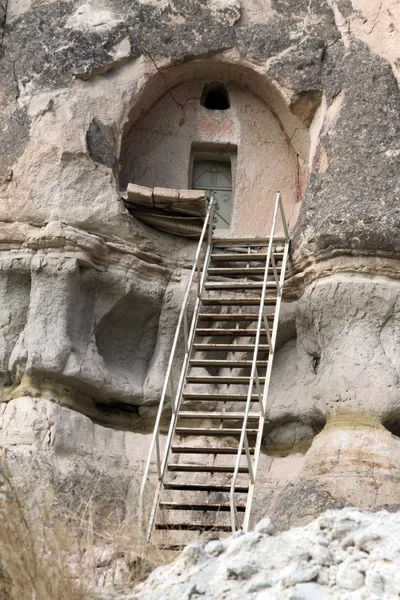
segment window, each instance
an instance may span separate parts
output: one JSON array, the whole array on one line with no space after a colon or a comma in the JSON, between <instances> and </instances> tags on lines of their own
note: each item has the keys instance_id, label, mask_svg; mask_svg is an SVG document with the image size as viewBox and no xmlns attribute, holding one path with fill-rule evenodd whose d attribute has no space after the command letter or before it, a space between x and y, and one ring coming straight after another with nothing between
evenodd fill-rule
<instances>
[{"instance_id":1,"label":"window","mask_svg":"<svg viewBox=\"0 0 400 600\"><path fill-rule=\"evenodd\" d=\"M212 82L204 87L201 99L201 105L208 109L213 110L226 110L230 108L230 103L228 91L224 85L217 82Z\"/></svg>"}]
</instances>

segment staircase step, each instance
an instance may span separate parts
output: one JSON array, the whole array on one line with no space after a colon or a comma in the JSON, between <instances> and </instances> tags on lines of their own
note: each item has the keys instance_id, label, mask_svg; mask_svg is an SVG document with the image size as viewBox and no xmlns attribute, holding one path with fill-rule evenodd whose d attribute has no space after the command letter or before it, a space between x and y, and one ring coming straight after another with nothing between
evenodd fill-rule
<instances>
[{"instance_id":1,"label":"staircase step","mask_svg":"<svg viewBox=\"0 0 400 600\"><path fill-rule=\"evenodd\" d=\"M203 503L190 503L168 502L160 502L160 508L170 510L184 510L210 512L208 511L219 512L230 512L231 508L230 504L225 504L217 503L213 504ZM247 506L240 504L235 506L238 512L245 512Z\"/></svg>"},{"instance_id":2,"label":"staircase step","mask_svg":"<svg viewBox=\"0 0 400 600\"><path fill-rule=\"evenodd\" d=\"M226 484L206 483L198 483L176 482L171 483L163 483L164 489L172 491L185 491L189 492L191 491L223 493L229 493L231 489L231 486ZM235 488L235 492L244 494L248 493L249 487L245 486L237 485Z\"/></svg>"},{"instance_id":3,"label":"staircase step","mask_svg":"<svg viewBox=\"0 0 400 600\"><path fill-rule=\"evenodd\" d=\"M190 366L195 367L216 367L239 368L251 368L253 360L225 360L203 359L190 359ZM267 367L269 361L265 360L257 360L257 366L262 367Z\"/></svg>"},{"instance_id":4,"label":"staircase step","mask_svg":"<svg viewBox=\"0 0 400 600\"><path fill-rule=\"evenodd\" d=\"M169 464L167 467L168 471L173 472L198 472L207 473L205 472L214 473L234 473L234 467L232 466L199 465L187 463L183 463L181 464ZM239 467L239 473L248 473L248 467Z\"/></svg>"},{"instance_id":5,"label":"staircase step","mask_svg":"<svg viewBox=\"0 0 400 600\"><path fill-rule=\"evenodd\" d=\"M268 246L270 239L269 237L263 238L252 237L246 238L233 238L213 237L213 246L216 247L242 246L251 247ZM286 241L286 238L277 236L273 238L273 245L284 245Z\"/></svg>"},{"instance_id":6,"label":"staircase step","mask_svg":"<svg viewBox=\"0 0 400 600\"><path fill-rule=\"evenodd\" d=\"M251 377L247 376L193 376L191 375L186 377L186 382L196 384L204 383L227 384L244 384L249 383ZM259 382L263 385L265 381L265 377L259 377Z\"/></svg>"},{"instance_id":7,"label":"staircase step","mask_svg":"<svg viewBox=\"0 0 400 600\"><path fill-rule=\"evenodd\" d=\"M194 343L192 347L194 351L200 351L204 352L209 351L215 351L238 352L249 352L254 351L255 346L251 344L211 344L213 343L206 344L198 343ZM268 352L270 347L266 344L260 344L258 348L259 352Z\"/></svg>"},{"instance_id":8,"label":"staircase step","mask_svg":"<svg viewBox=\"0 0 400 600\"><path fill-rule=\"evenodd\" d=\"M218 537L219 532L231 533L230 515L231 509L230 495L232 483L240 501L236 508L241 525L246 509L251 510L252 488L250 475L264 423L257 391L267 394L267 377L273 359L268 342L269 336L276 328L282 290L273 275L284 278L289 243L285 238L246 238L226 239L213 237L209 263L200 300L197 305L190 347L186 349L186 370L188 365L191 371L181 374L186 392L182 393L183 403L175 417L174 435L165 458L166 481L160 482L161 492L157 491L149 526L159 531L158 537L166 550L181 550L185 544L177 543L187 539L200 539L201 532L212 532L203 539ZM246 456L246 449L240 447L239 441L245 431L251 457ZM261 293L266 294L261 308L269 321L262 320L258 329ZM250 377L254 359L259 376L257 382ZM269 255L274 257L276 267L265 263ZM272 256L267 251L270 243L272 248ZM157 508L167 512L157 514ZM238 477L234 481L233 474L237 471ZM179 531L184 533L177 537Z\"/></svg>"},{"instance_id":9,"label":"staircase step","mask_svg":"<svg viewBox=\"0 0 400 600\"><path fill-rule=\"evenodd\" d=\"M257 297L202 297L202 303L205 305L224 305L222 306L235 305L242 306L246 305L251 306L260 306L261 296ZM269 296L264 298L264 305L274 306L278 298Z\"/></svg>"},{"instance_id":10,"label":"staircase step","mask_svg":"<svg viewBox=\"0 0 400 600\"><path fill-rule=\"evenodd\" d=\"M195 334L199 336L208 336L221 335L239 337L255 336L258 330L254 328L243 329L245 328L234 329L222 328L197 328ZM261 335L266 335L266 329L261 327L260 332ZM272 333L272 328L270 328L268 332Z\"/></svg>"},{"instance_id":11,"label":"staircase step","mask_svg":"<svg viewBox=\"0 0 400 600\"><path fill-rule=\"evenodd\" d=\"M211 419L244 419L244 412L237 412L205 411L179 411L178 418ZM250 419L259 419L261 414L253 412L249 412L248 417Z\"/></svg>"},{"instance_id":12,"label":"staircase step","mask_svg":"<svg viewBox=\"0 0 400 600\"><path fill-rule=\"evenodd\" d=\"M175 432L176 436L205 436L210 437L214 436L218 437L229 436L233 436L240 437L242 430L237 428L226 428L218 429L216 428L176 427ZM257 429L246 429L247 436L253 436L257 435L258 431Z\"/></svg>"},{"instance_id":13,"label":"staircase step","mask_svg":"<svg viewBox=\"0 0 400 600\"><path fill-rule=\"evenodd\" d=\"M190 401L220 401L222 402L229 401L246 402L247 398L246 394L219 393L183 393L183 399ZM251 401L258 401L258 394L252 394Z\"/></svg>"},{"instance_id":14,"label":"staircase step","mask_svg":"<svg viewBox=\"0 0 400 600\"><path fill-rule=\"evenodd\" d=\"M246 261L244 262L253 261L265 261L267 258L267 252L261 252L259 253L215 253L211 254L211 260L221 262L233 262ZM283 252L275 252L273 253L275 260L279 260L283 259Z\"/></svg>"},{"instance_id":15,"label":"staircase step","mask_svg":"<svg viewBox=\"0 0 400 600\"><path fill-rule=\"evenodd\" d=\"M172 552L178 552L182 551L185 547L187 545L183 544L160 544L156 546L160 549L160 550Z\"/></svg>"},{"instance_id":16,"label":"staircase step","mask_svg":"<svg viewBox=\"0 0 400 600\"><path fill-rule=\"evenodd\" d=\"M248 321L252 322L257 321L259 317L259 313L233 313L229 314L215 313L199 313L199 319L210 321ZM268 319L273 320L275 316L273 312L266 315Z\"/></svg>"},{"instance_id":17,"label":"staircase step","mask_svg":"<svg viewBox=\"0 0 400 600\"><path fill-rule=\"evenodd\" d=\"M238 281L230 282L219 281L215 282L205 282L205 289L210 290L239 289L243 290L252 289L263 289L263 281L246 281L236 280ZM276 288L276 281L269 281L265 284L267 288Z\"/></svg>"},{"instance_id":18,"label":"staircase step","mask_svg":"<svg viewBox=\"0 0 400 600\"><path fill-rule=\"evenodd\" d=\"M209 276L223 275L230 276L239 275L244 277L248 277L250 275L264 276L265 272L265 267L209 267L207 272ZM269 266L269 273L273 274L274 272L273 268ZM280 266L276 266L276 271L280 272L281 268Z\"/></svg>"},{"instance_id":19,"label":"staircase step","mask_svg":"<svg viewBox=\"0 0 400 600\"><path fill-rule=\"evenodd\" d=\"M169 530L192 531L218 531L231 532L232 530L230 525L215 524L197 523L155 523L155 530Z\"/></svg>"},{"instance_id":20,"label":"staircase step","mask_svg":"<svg viewBox=\"0 0 400 600\"><path fill-rule=\"evenodd\" d=\"M238 455L238 447L212 447L190 446L178 446L174 445L170 447L173 454L202 454L225 455ZM249 447L250 454L254 454L254 447ZM242 454L246 454L245 448L242 449Z\"/></svg>"}]
</instances>

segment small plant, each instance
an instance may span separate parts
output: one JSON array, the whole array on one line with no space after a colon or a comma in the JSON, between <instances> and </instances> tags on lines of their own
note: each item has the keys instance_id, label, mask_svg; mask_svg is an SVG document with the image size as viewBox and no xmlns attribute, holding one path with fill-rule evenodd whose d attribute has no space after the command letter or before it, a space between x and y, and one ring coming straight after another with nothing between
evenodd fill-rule
<instances>
[{"instance_id":1,"label":"small plant","mask_svg":"<svg viewBox=\"0 0 400 600\"><path fill-rule=\"evenodd\" d=\"M157 543L147 544L139 530L137 515L123 518L112 513L103 521L100 529L95 518L90 499L73 511L57 513L54 506L57 495L49 491L42 506L30 506L25 500L23 495L14 483L4 455L0 463L0 600L97 600L99 589L106 587L108 593L116 592L118 598L118 590L128 591L146 578L155 567L168 562L174 558L174 553L164 551Z\"/></svg>"},{"instance_id":2,"label":"small plant","mask_svg":"<svg viewBox=\"0 0 400 600\"><path fill-rule=\"evenodd\" d=\"M83 588L68 566L67 555L67 544L60 527L51 519L51 515L44 509L43 522L38 521L33 515L33 511L24 503L13 483L4 458L0 466L0 600L89 600L95 597Z\"/></svg>"}]
</instances>

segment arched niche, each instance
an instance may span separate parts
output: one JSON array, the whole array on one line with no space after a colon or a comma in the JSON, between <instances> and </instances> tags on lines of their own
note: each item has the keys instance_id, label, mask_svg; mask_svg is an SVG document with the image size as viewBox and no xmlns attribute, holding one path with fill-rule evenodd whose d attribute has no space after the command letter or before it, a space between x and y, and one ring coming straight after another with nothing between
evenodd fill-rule
<instances>
[{"instance_id":1,"label":"arched niche","mask_svg":"<svg viewBox=\"0 0 400 600\"><path fill-rule=\"evenodd\" d=\"M276 192L281 192L288 221L292 227L296 220L308 175L308 160L310 148L310 138L308 128L298 117L291 113L281 93L261 74L247 66L204 59L169 69L152 77L131 109L123 133L120 158L120 184L122 191L131 183L152 187L164 187L178 189L192 187L194 161L200 157L230 162L232 169L233 206L232 217L229 227L221 231L222 235L236 237L269 235ZM220 84L229 94L229 110L211 110L201 104L208 84Z\"/></svg>"}]
</instances>

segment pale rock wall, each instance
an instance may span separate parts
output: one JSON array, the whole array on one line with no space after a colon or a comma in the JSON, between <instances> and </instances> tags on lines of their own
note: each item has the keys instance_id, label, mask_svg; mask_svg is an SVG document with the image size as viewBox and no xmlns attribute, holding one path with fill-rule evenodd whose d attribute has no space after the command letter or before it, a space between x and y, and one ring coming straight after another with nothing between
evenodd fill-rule
<instances>
[{"instance_id":1,"label":"pale rock wall","mask_svg":"<svg viewBox=\"0 0 400 600\"><path fill-rule=\"evenodd\" d=\"M114 519L121 522L126 518L132 519L136 516L137 506L135 498L148 448L149 435L115 430L94 424L89 418L43 398L22 397L9 403L0 405L0 445L7 449L7 460L15 482L28 497L30 502L40 505L53 501L65 516L67 510L77 515L87 504L93 512L97 527L101 527L101 520Z\"/></svg>"},{"instance_id":2,"label":"pale rock wall","mask_svg":"<svg viewBox=\"0 0 400 600\"><path fill-rule=\"evenodd\" d=\"M11 0L0 4L0 128L2 144L0 159L0 362L3 381L1 443L12 450L17 477L24 473L31 459L25 451L30 434L41 427L27 414L53 411L60 437L68 430L71 458L76 452L92 461L92 450L81 441L94 421L126 432L109 429L90 443L101 456L106 445L151 431L154 409L143 406L157 404L194 245L154 230L131 218L121 202L118 163L129 130L170 90L192 80L227 80L267 107L289 145L284 160L297 154L297 192L299 216L293 231L292 258L274 373L255 512L275 514L280 526L309 519L326 507L354 503L372 509L387 505L396 509L398 492L396 469L400 441L383 427L398 434L398 305L400 121L398 74L397 2L387 0L376 13L366 1L221 2L180 1L37 2ZM104 470L112 474L121 460L140 479L145 443L129 446L129 465L118 449L105 463ZM56 453L42 473L73 484L72 470L62 467ZM136 503L134 488L129 502Z\"/></svg>"},{"instance_id":3,"label":"pale rock wall","mask_svg":"<svg viewBox=\"0 0 400 600\"><path fill-rule=\"evenodd\" d=\"M367 2L363 0L349 0L348 2L334 3L335 19L344 39L349 40L354 37L364 42L372 52L381 56L390 62L395 76L399 81L400 73L400 52L398 42L400 27L400 5L398 0L384 0L374 3Z\"/></svg>"},{"instance_id":4,"label":"pale rock wall","mask_svg":"<svg viewBox=\"0 0 400 600\"><path fill-rule=\"evenodd\" d=\"M23 389L36 388L29 380L36 380L36 385L60 384L64 386L64 395L73 398L74 391L82 396L80 401L83 412L96 410L96 403L116 403L141 404L146 399L156 401L167 359L163 349L169 347L173 336L177 307L181 303L185 289L186 270L180 270L174 275L170 268L150 262L144 252L139 257L131 255L123 268L123 255L118 265L97 269L87 265L76 256L45 252L35 253L22 250L6 262L1 274L5 299L1 326L3 351L2 358L6 377L11 385L10 395L15 398ZM155 347L161 351L153 357Z\"/></svg>"}]
</instances>

